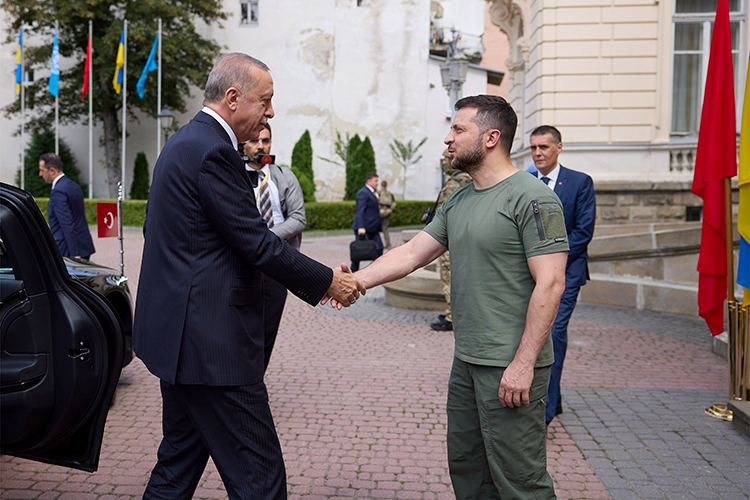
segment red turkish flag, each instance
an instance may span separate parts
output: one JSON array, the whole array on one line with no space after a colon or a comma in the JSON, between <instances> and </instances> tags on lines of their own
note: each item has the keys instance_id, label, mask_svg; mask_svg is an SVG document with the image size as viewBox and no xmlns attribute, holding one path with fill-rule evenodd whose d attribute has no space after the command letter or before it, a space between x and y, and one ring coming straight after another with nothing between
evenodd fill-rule
<instances>
[{"instance_id":1,"label":"red turkish flag","mask_svg":"<svg viewBox=\"0 0 750 500\"><path fill-rule=\"evenodd\" d=\"M89 36L84 69L83 84L81 98L82 101L89 90L89 76L91 60L91 36Z\"/></svg>"},{"instance_id":2,"label":"red turkish flag","mask_svg":"<svg viewBox=\"0 0 750 500\"><path fill-rule=\"evenodd\" d=\"M118 231L119 226L118 221L118 214L117 203L106 202L108 203L99 202L101 203L97 203L97 218L98 238L117 237L119 236Z\"/></svg>"},{"instance_id":3,"label":"red turkish flag","mask_svg":"<svg viewBox=\"0 0 750 500\"><path fill-rule=\"evenodd\" d=\"M736 150L736 134L733 65L732 60L728 0L719 0L714 27L704 97L692 192L703 199L703 218L700 253L697 269L699 273L699 286L698 297L699 313L706 321L712 334L717 335L724 330L724 301L727 297L727 250L726 217L732 214L725 214L725 179L737 175Z\"/></svg>"}]
</instances>

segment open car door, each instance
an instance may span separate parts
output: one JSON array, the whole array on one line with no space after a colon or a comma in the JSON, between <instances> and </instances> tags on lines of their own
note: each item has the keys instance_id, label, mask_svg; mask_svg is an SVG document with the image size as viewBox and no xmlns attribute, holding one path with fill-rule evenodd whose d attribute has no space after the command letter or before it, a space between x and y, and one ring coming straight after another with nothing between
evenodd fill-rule
<instances>
[{"instance_id":1,"label":"open car door","mask_svg":"<svg viewBox=\"0 0 750 500\"><path fill-rule=\"evenodd\" d=\"M27 192L6 184L0 184L0 452L24 458L90 471L97 469L107 413L119 378L124 356L124 336L118 320L106 299L68 274L61 255L48 227L32 196Z\"/></svg>"}]
</instances>

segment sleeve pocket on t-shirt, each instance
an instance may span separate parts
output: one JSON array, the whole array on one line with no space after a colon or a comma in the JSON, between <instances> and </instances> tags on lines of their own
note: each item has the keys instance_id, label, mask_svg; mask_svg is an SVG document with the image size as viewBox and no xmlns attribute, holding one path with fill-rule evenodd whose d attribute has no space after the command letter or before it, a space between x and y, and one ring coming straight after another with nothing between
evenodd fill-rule
<instances>
[{"instance_id":1,"label":"sleeve pocket on t-shirt","mask_svg":"<svg viewBox=\"0 0 750 500\"><path fill-rule=\"evenodd\" d=\"M557 204L553 202L540 202L540 206L541 216L547 238L557 241L565 241L567 234L565 224L564 215L561 207Z\"/></svg>"},{"instance_id":2,"label":"sleeve pocket on t-shirt","mask_svg":"<svg viewBox=\"0 0 750 500\"><path fill-rule=\"evenodd\" d=\"M540 241L551 239L555 240L556 242L565 241L567 235L565 226L564 215L560 206L553 202L541 201L533 200L532 206Z\"/></svg>"}]
</instances>

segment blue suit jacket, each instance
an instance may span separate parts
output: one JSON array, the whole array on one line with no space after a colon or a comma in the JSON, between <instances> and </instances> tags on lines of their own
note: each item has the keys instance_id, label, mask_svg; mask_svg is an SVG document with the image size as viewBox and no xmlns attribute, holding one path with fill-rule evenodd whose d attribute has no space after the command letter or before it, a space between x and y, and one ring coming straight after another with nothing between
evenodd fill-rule
<instances>
[{"instance_id":1,"label":"blue suit jacket","mask_svg":"<svg viewBox=\"0 0 750 500\"><path fill-rule=\"evenodd\" d=\"M96 251L89 230L85 215L84 198L80 186L66 176L62 176L57 182L51 192L48 204L47 211L50 228L54 238L63 256L68 257L82 256L86 258Z\"/></svg>"},{"instance_id":2,"label":"blue suit jacket","mask_svg":"<svg viewBox=\"0 0 750 500\"><path fill-rule=\"evenodd\" d=\"M263 289L261 273L281 283L307 303L314 305L324 296L332 280L333 270L303 255L268 230L254 203L248 203L254 196L242 161L226 132L216 120L200 111L190 123L183 127L169 139L155 166L147 209L143 255L136 307L133 340L134 350L152 373L168 383L195 384L218 386L251 385L262 381L264 368Z\"/></svg>"},{"instance_id":3,"label":"blue suit jacket","mask_svg":"<svg viewBox=\"0 0 750 500\"><path fill-rule=\"evenodd\" d=\"M368 233L375 233L382 230L382 225L379 210L379 202L377 197L370 190L366 185L358 191L356 198L356 213L352 225L352 229L356 231L363 226Z\"/></svg>"},{"instance_id":4,"label":"blue suit jacket","mask_svg":"<svg viewBox=\"0 0 750 500\"><path fill-rule=\"evenodd\" d=\"M562 202L570 249L569 251L566 269L566 287L577 286L583 286L589 278L589 273L587 263L587 247L592 238L595 224L596 210L595 194L592 180L590 176L584 173L569 169L559 165L560 170L554 190ZM532 165L526 171L536 176L538 172L537 168Z\"/></svg>"}]
</instances>

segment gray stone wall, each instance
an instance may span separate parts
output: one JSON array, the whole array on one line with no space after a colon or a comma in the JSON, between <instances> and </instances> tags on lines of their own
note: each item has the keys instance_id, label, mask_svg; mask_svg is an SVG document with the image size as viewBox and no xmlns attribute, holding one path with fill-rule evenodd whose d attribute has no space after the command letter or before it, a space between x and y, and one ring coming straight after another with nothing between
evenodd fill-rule
<instances>
[{"instance_id":1,"label":"gray stone wall","mask_svg":"<svg viewBox=\"0 0 750 500\"><path fill-rule=\"evenodd\" d=\"M652 182L636 181L627 183L616 181L601 181L595 183L595 187L597 202L597 224L626 224L644 222L664 222L685 221L688 211L688 207L702 207L702 200L691 192L691 182ZM738 207L738 192L735 178L733 185L733 214L736 218Z\"/></svg>"}]
</instances>

